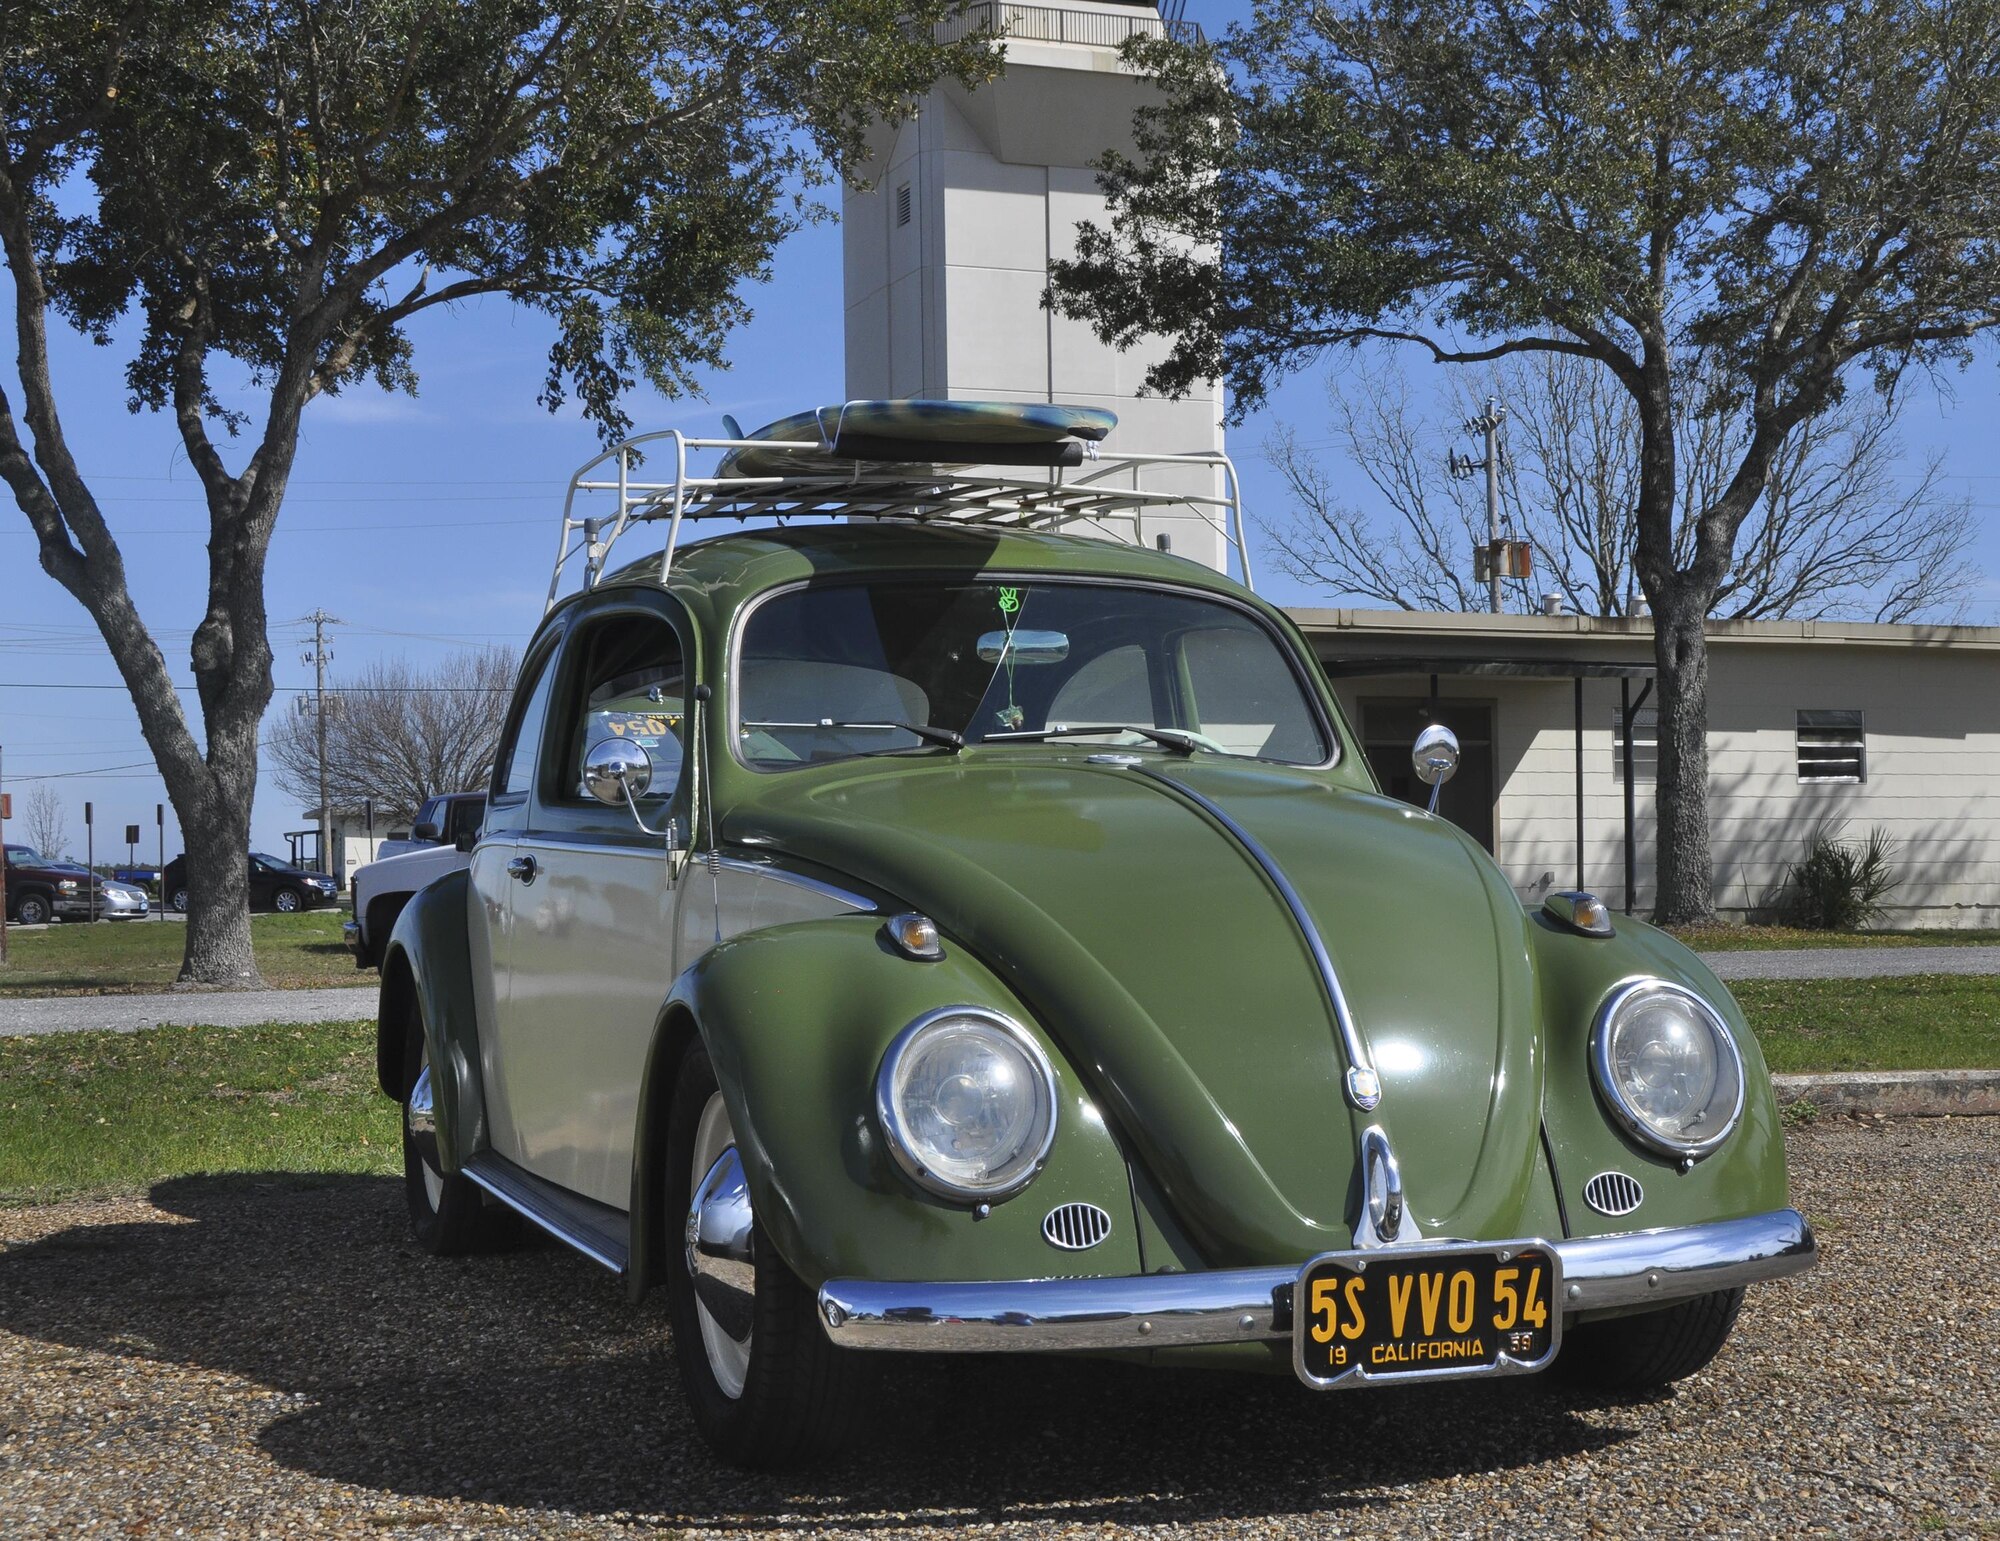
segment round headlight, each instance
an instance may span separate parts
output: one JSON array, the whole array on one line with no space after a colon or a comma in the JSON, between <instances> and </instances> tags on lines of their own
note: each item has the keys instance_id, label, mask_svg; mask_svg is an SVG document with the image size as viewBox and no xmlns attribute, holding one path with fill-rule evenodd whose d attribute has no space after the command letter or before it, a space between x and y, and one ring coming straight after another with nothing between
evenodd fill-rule
<instances>
[{"instance_id":1,"label":"round headlight","mask_svg":"<svg viewBox=\"0 0 2000 1541\"><path fill-rule=\"evenodd\" d=\"M1738 1122L1744 1102L1744 1077L1739 1051L1724 1021L1711 1006L1687 989L1660 980L1641 980L1622 986L1609 997L1597 1018L1592 1037L1592 1062L1597 1082L1613 1112L1637 1141L1670 1156L1696 1158L1717 1149Z\"/></svg>"},{"instance_id":2,"label":"round headlight","mask_svg":"<svg viewBox=\"0 0 2000 1541\"><path fill-rule=\"evenodd\" d=\"M1022 1027L998 1013L975 1007L952 1007L924 1015L901 1032L886 1053L877 1079L877 1113L897 1164L920 1186L950 1199L987 1200L1008 1196L1025 1186L1041 1168L1054 1137L1057 1112L1053 1071L1042 1049Z\"/></svg>"}]
</instances>

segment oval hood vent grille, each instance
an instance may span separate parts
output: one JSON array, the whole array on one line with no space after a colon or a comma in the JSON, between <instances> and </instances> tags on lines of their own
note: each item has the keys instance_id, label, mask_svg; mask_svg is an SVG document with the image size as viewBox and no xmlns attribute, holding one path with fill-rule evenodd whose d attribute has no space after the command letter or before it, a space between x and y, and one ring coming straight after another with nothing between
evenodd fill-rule
<instances>
[{"instance_id":1,"label":"oval hood vent grille","mask_svg":"<svg viewBox=\"0 0 2000 1541\"><path fill-rule=\"evenodd\" d=\"M1049 1244L1062 1250L1081 1251L1096 1246L1107 1238L1111 1229L1111 1216L1102 1209L1089 1203L1068 1203L1051 1210L1042 1223L1042 1233Z\"/></svg>"},{"instance_id":2,"label":"oval hood vent grille","mask_svg":"<svg viewBox=\"0 0 2000 1541\"><path fill-rule=\"evenodd\" d=\"M1615 1217L1628 1215L1638 1208L1643 1199L1643 1189L1637 1180L1621 1172L1607 1171L1590 1178L1584 1186L1583 1195L1590 1207L1602 1214Z\"/></svg>"}]
</instances>

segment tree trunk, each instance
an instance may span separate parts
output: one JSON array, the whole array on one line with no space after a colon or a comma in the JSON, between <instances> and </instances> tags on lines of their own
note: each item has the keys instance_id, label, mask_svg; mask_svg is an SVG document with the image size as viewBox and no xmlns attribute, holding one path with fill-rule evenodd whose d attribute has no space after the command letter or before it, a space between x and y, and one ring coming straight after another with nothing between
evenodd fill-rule
<instances>
[{"instance_id":1,"label":"tree trunk","mask_svg":"<svg viewBox=\"0 0 2000 1541\"><path fill-rule=\"evenodd\" d=\"M1707 818L1708 776L1707 729L1708 662L1703 624L1705 608L1699 597L1682 593L1655 610L1654 642L1660 704L1658 710L1657 843L1655 924L1674 925L1713 921L1713 862Z\"/></svg>"},{"instance_id":2,"label":"tree trunk","mask_svg":"<svg viewBox=\"0 0 2000 1541\"><path fill-rule=\"evenodd\" d=\"M254 988L263 984L253 952L248 910L249 807L247 801L218 795L211 797L202 813L191 819L178 807L185 838L189 906L180 983Z\"/></svg>"}]
</instances>

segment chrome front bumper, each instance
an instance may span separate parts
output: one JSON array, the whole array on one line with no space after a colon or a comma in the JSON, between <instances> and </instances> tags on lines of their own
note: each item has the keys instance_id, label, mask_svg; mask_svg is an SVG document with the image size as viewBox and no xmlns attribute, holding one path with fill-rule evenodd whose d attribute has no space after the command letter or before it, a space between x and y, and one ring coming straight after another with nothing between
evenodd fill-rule
<instances>
[{"instance_id":1,"label":"chrome front bumper","mask_svg":"<svg viewBox=\"0 0 2000 1541\"><path fill-rule=\"evenodd\" d=\"M818 1294L820 1320L832 1342L856 1349L944 1352L1071 1351L1178 1346L1290 1338L1295 1266L1108 1278L975 1282L885 1282L845 1279L827 1281ZM1802 1272L1814 1264L1818 1249L1809 1225L1798 1211L1789 1209L1739 1219L1551 1243L1561 1262L1565 1313L1662 1303Z\"/></svg>"}]
</instances>

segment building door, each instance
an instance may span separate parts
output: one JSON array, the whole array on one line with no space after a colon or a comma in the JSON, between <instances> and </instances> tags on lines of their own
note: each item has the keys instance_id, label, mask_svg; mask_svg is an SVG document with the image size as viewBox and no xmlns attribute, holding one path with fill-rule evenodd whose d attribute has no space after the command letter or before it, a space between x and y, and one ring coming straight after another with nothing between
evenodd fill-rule
<instances>
[{"instance_id":1,"label":"building door","mask_svg":"<svg viewBox=\"0 0 2000 1541\"><path fill-rule=\"evenodd\" d=\"M1457 734L1461 752L1460 768L1443 790L1438 811L1472 836L1490 853L1495 851L1494 709L1491 702L1418 697L1361 699L1364 751L1376 777L1388 794L1422 807L1428 804L1430 789L1416 778L1410 751L1418 734L1436 720Z\"/></svg>"}]
</instances>

